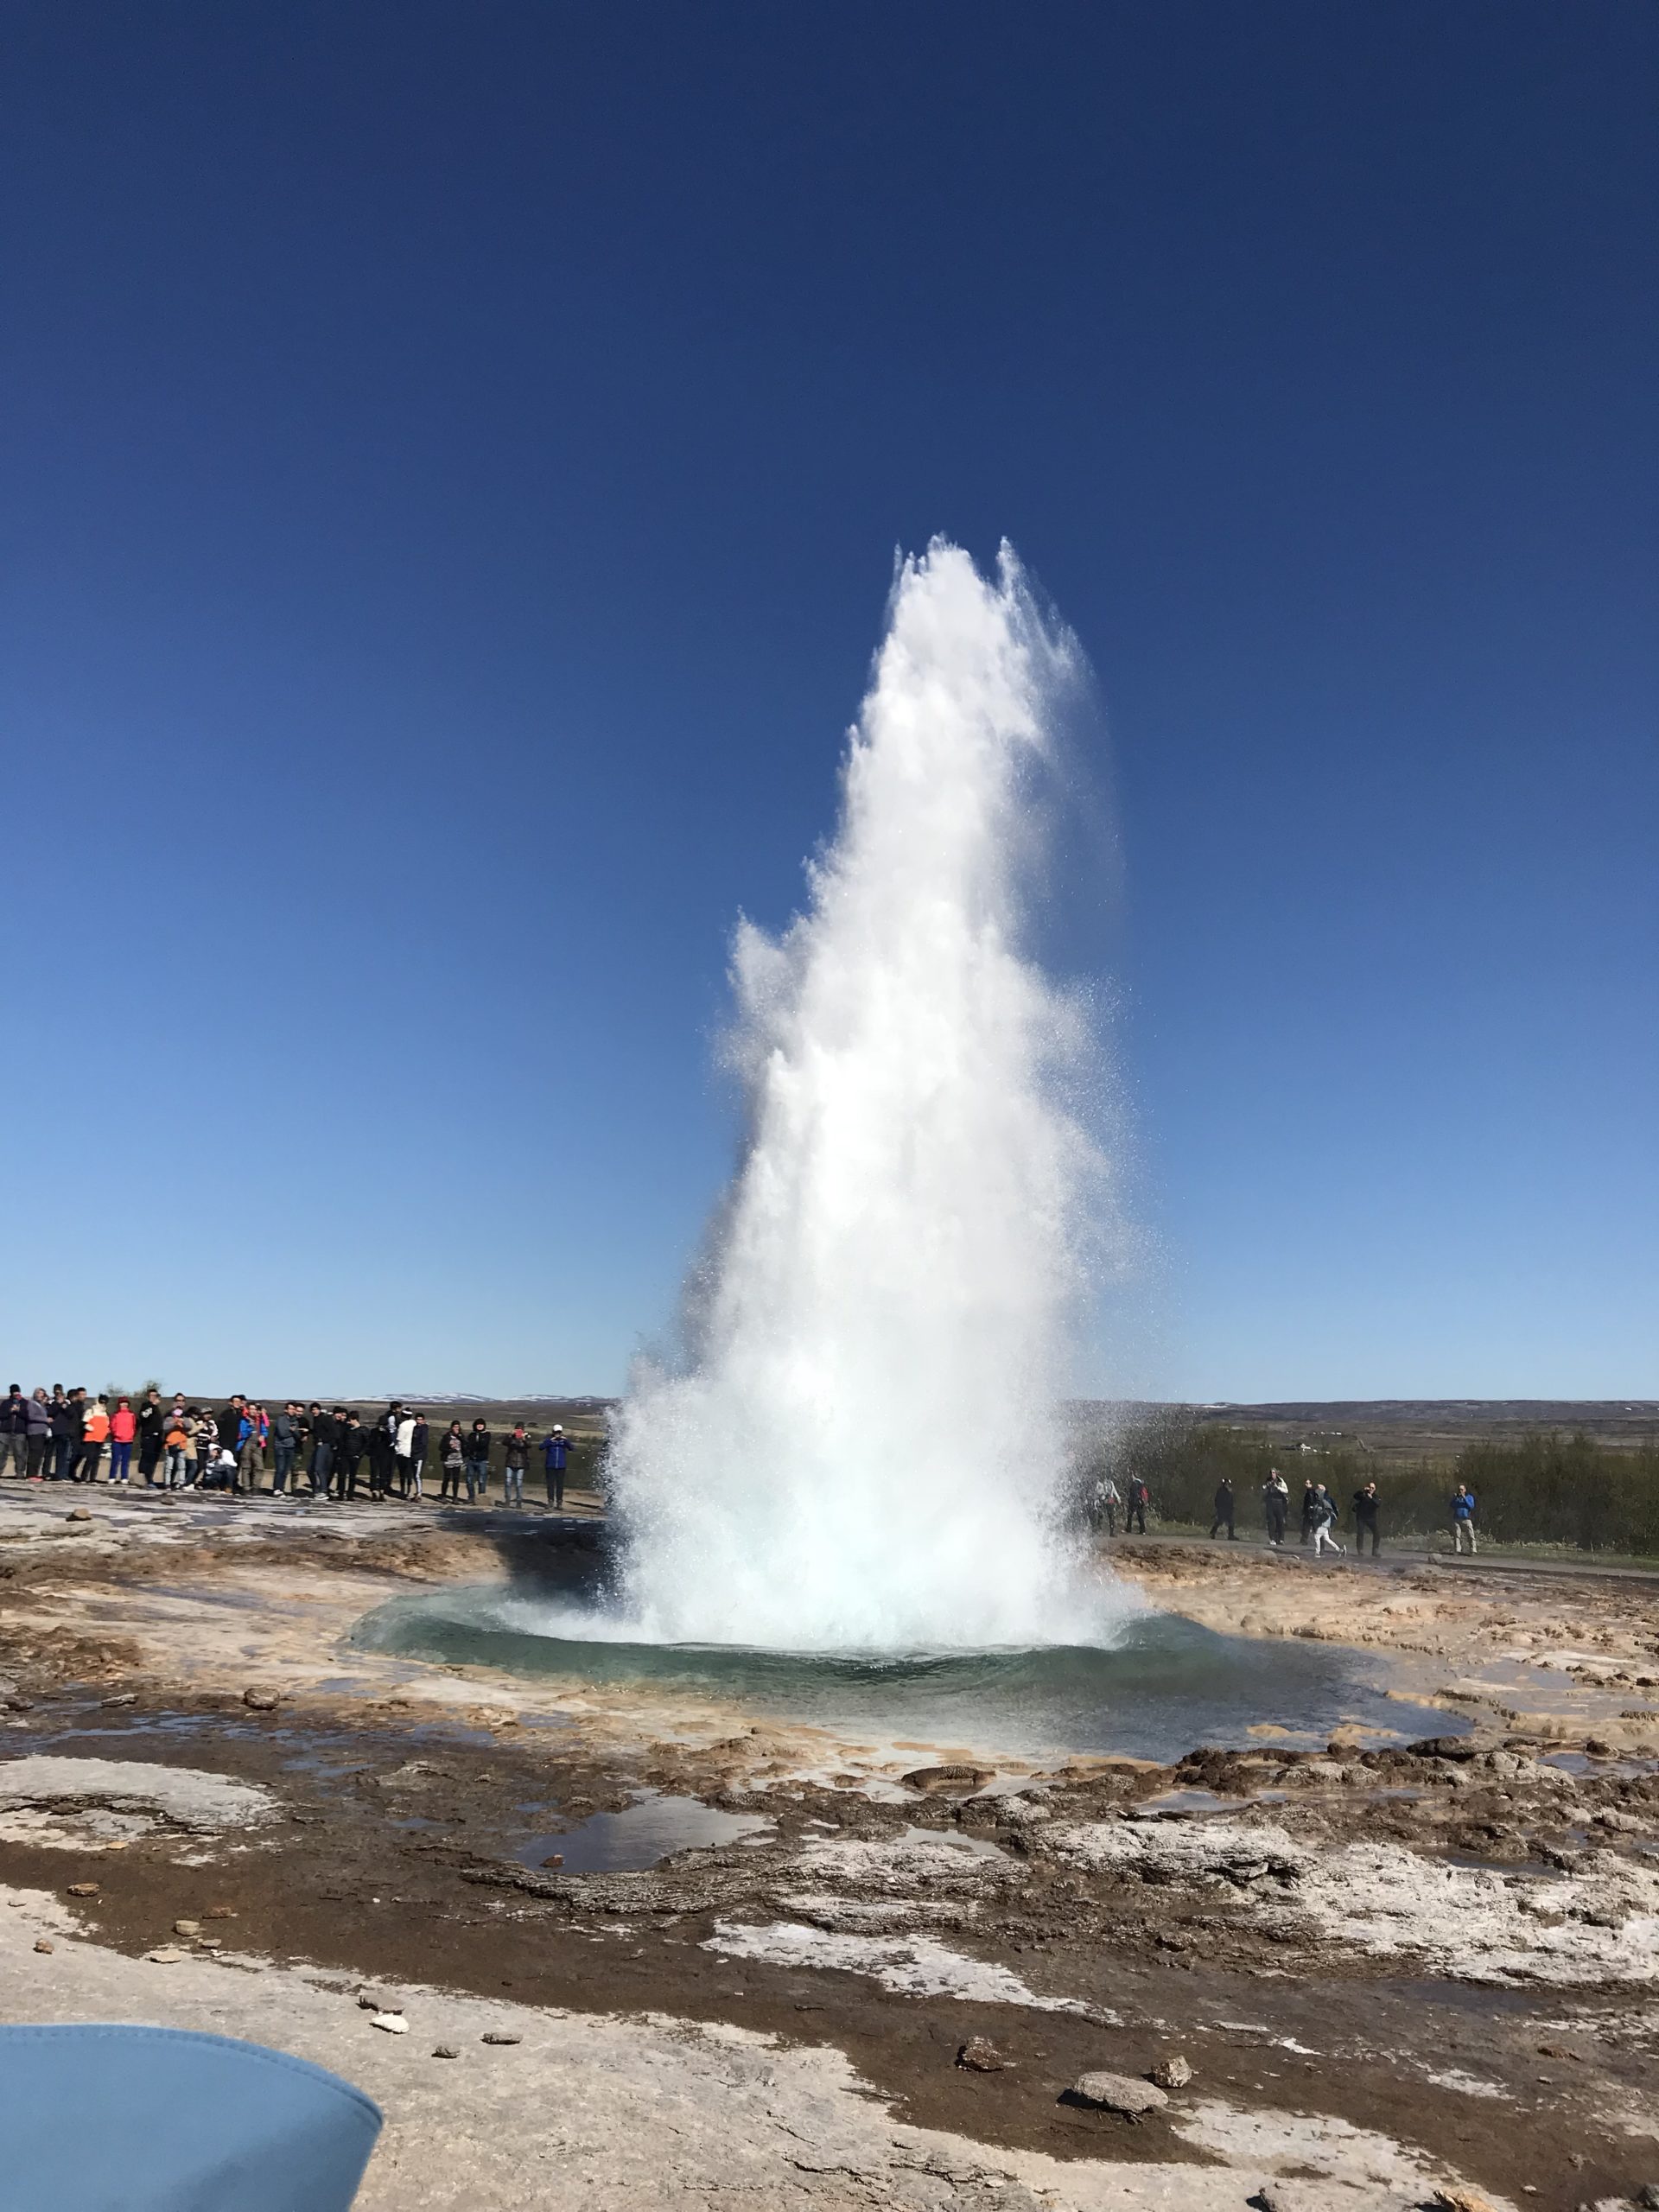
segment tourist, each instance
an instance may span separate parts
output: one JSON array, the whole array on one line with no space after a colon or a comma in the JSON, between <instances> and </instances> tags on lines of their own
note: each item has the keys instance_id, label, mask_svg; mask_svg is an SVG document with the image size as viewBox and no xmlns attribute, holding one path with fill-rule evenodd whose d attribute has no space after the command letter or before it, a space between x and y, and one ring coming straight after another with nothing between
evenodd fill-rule
<instances>
[{"instance_id":1,"label":"tourist","mask_svg":"<svg viewBox=\"0 0 1659 2212\"><path fill-rule=\"evenodd\" d=\"M1451 1502L1451 1515L1455 1551L1461 1555L1466 1547L1471 1556L1477 1553L1476 1521L1476 1503L1474 1493L1461 1481Z\"/></svg>"},{"instance_id":2,"label":"tourist","mask_svg":"<svg viewBox=\"0 0 1659 2212\"><path fill-rule=\"evenodd\" d=\"M137 1416L138 1454L139 1471L146 1487L155 1488L165 1451L166 1416L159 1389L153 1384L146 1389L144 1401Z\"/></svg>"},{"instance_id":3,"label":"tourist","mask_svg":"<svg viewBox=\"0 0 1659 2212\"><path fill-rule=\"evenodd\" d=\"M310 1499L327 1499L338 1425L318 1402L310 1402L308 1420L310 1451L308 1470Z\"/></svg>"},{"instance_id":4,"label":"tourist","mask_svg":"<svg viewBox=\"0 0 1659 2212\"><path fill-rule=\"evenodd\" d=\"M110 1419L111 1463L108 1479L111 1485L129 1486L132 1447L137 1431L137 1421L128 1397L118 1398L116 1410Z\"/></svg>"},{"instance_id":5,"label":"tourist","mask_svg":"<svg viewBox=\"0 0 1659 2212\"><path fill-rule=\"evenodd\" d=\"M429 1446L429 1425L423 1415L417 1414L412 1426L409 1452L410 1493L416 1502L420 1502L423 1497L423 1471Z\"/></svg>"},{"instance_id":6,"label":"tourist","mask_svg":"<svg viewBox=\"0 0 1659 2212\"><path fill-rule=\"evenodd\" d=\"M1125 1524L1125 1534L1133 1533L1138 1524L1141 1534L1147 1534L1147 1513L1151 1503L1149 1488L1143 1478L1132 1478L1129 1484L1128 1510Z\"/></svg>"},{"instance_id":7,"label":"tourist","mask_svg":"<svg viewBox=\"0 0 1659 2212\"><path fill-rule=\"evenodd\" d=\"M1301 1544L1307 1547L1313 1541L1313 1533L1319 1518L1318 1486L1311 1476L1305 1479L1304 1495L1301 1503Z\"/></svg>"},{"instance_id":8,"label":"tourist","mask_svg":"<svg viewBox=\"0 0 1659 2212\"><path fill-rule=\"evenodd\" d=\"M359 1471L369 1441L368 1434L354 1408L348 1408L345 1413L337 1445L335 1495L341 1502L358 1496Z\"/></svg>"},{"instance_id":9,"label":"tourist","mask_svg":"<svg viewBox=\"0 0 1659 2212\"><path fill-rule=\"evenodd\" d=\"M1230 1478L1224 1475L1217 1486L1213 1501L1214 1515L1210 1535L1212 1541L1224 1524L1230 1540L1236 1541L1235 1514L1235 1494Z\"/></svg>"},{"instance_id":10,"label":"tourist","mask_svg":"<svg viewBox=\"0 0 1659 2212\"><path fill-rule=\"evenodd\" d=\"M481 1418L474 1420L467 1438L466 1465L468 1502L486 1499L492 1435L486 1423Z\"/></svg>"},{"instance_id":11,"label":"tourist","mask_svg":"<svg viewBox=\"0 0 1659 2212\"><path fill-rule=\"evenodd\" d=\"M51 1445L51 1408L44 1386L37 1386L32 1394L26 1409L28 1425L27 1440L27 1462L29 1480L37 1482L43 1479L43 1471Z\"/></svg>"},{"instance_id":12,"label":"tourist","mask_svg":"<svg viewBox=\"0 0 1659 2212\"><path fill-rule=\"evenodd\" d=\"M414 1414L401 1408L394 1433L394 1450L399 1497L406 1500L410 1495L411 1460L416 1420Z\"/></svg>"},{"instance_id":13,"label":"tourist","mask_svg":"<svg viewBox=\"0 0 1659 2212\"><path fill-rule=\"evenodd\" d=\"M97 1482L105 1447L109 1440L111 1423L106 1398L101 1395L95 1401L88 1402L83 1392L82 1433L77 1479L89 1484Z\"/></svg>"},{"instance_id":14,"label":"tourist","mask_svg":"<svg viewBox=\"0 0 1659 2212\"><path fill-rule=\"evenodd\" d=\"M1326 1547L1344 1556L1344 1548L1333 1533L1338 1518L1338 1509L1323 1484L1314 1485L1314 1516L1313 1522L1313 1548L1317 1559Z\"/></svg>"},{"instance_id":15,"label":"tourist","mask_svg":"<svg viewBox=\"0 0 1659 2212\"><path fill-rule=\"evenodd\" d=\"M452 1420L442 1439L441 1448L441 1501L452 1501L458 1505L461 1500L461 1487L466 1471L466 1447L460 1420Z\"/></svg>"},{"instance_id":16,"label":"tourist","mask_svg":"<svg viewBox=\"0 0 1659 2212\"><path fill-rule=\"evenodd\" d=\"M1373 1559L1377 1555L1379 1539L1378 1516L1380 1503L1376 1483L1373 1478L1353 1493L1352 1503L1356 1536L1356 1557L1363 1556L1366 1537L1369 1533Z\"/></svg>"},{"instance_id":17,"label":"tourist","mask_svg":"<svg viewBox=\"0 0 1659 2212\"><path fill-rule=\"evenodd\" d=\"M562 1425L555 1421L543 1442L547 1503L550 1510L563 1510L565 1474L569 1452L569 1443Z\"/></svg>"},{"instance_id":18,"label":"tourist","mask_svg":"<svg viewBox=\"0 0 1659 2212\"><path fill-rule=\"evenodd\" d=\"M516 1424L504 1447L504 1503L510 1507L516 1503L522 1510L524 1478L531 1446L523 1421Z\"/></svg>"},{"instance_id":19,"label":"tourist","mask_svg":"<svg viewBox=\"0 0 1659 2212\"><path fill-rule=\"evenodd\" d=\"M26 1478L28 1471L29 1402L19 1385L14 1383L0 1412L0 1475L10 1466L19 1478Z\"/></svg>"},{"instance_id":20,"label":"tourist","mask_svg":"<svg viewBox=\"0 0 1659 2212\"><path fill-rule=\"evenodd\" d=\"M368 1490L371 1499L384 1498L389 1487L392 1448L392 1436L387 1427L389 1414L378 1417L372 1427L365 1431L365 1446L369 1464Z\"/></svg>"},{"instance_id":21,"label":"tourist","mask_svg":"<svg viewBox=\"0 0 1659 2212\"><path fill-rule=\"evenodd\" d=\"M63 1480L67 1472L71 1427L71 1403L61 1385L54 1383L49 1405L49 1444L46 1461L47 1479Z\"/></svg>"},{"instance_id":22,"label":"tourist","mask_svg":"<svg viewBox=\"0 0 1659 2212\"><path fill-rule=\"evenodd\" d=\"M85 1445L87 1408L86 1386L74 1386L67 1394L63 1420L62 1478L77 1483L80 1480L80 1465Z\"/></svg>"},{"instance_id":23,"label":"tourist","mask_svg":"<svg viewBox=\"0 0 1659 2212\"><path fill-rule=\"evenodd\" d=\"M1268 1480L1263 1485L1262 1491L1268 1541L1271 1548L1282 1548L1286 1534L1289 1501L1287 1484L1278 1468L1271 1466Z\"/></svg>"},{"instance_id":24,"label":"tourist","mask_svg":"<svg viewBox=\"0 0 1659 2212\"><path fill-rule=\"evenodd\" d=\"M260 1409L251 1402L245 1401L234 1446L239 1486L245 1486L250 1495L257 1493L264 1459L264 1438L262 1431Z\"/></svg>"},{"instance_id":25,"label":"tourist","mask_svg":"<svg viewBox=\"0 0 1659 2212\"><path fill-rule=\"evenodd\" d=\"M164 1488L170 1491L185 1487L187 1472L193 1472L194 1417L194 1410L186 1407L181 1394L177 1394L164 1419L164 1444L166 1471Z\"/></svg>"},{"instance_id":26,"label":"tourist","mask_svg":"<svg viewBox=\"0 0 1659 2212\"><path fill-rule=\"evenodd\" d=\"M232 1453L233 1464L238 1464L246 1417L246 1401L243 1393L232 1394L216 1421L217 1443ZM213 1486L217 1486L217 1453L210 1455L209 1466L215 1478ZM232 1489L240 1489L238 1482L232 1484Z\"/></svg>"},{"instance_id":27,"label":"tourist","mask_svg":"<svg viewBox=\"0 0 1659 2212\"><path fill-rule=\"evenodd\" d=\"M195 1465L192 1470L192 1486L203 1487L215 1467L219 1440L218 1422L210 1413L193 1409L195 1413L194 1436Z\"/></svg>"},{"instance_id":28,"label":"tourist","mask_svg":"<svg viewBox=\"0 0 1659 2212\"><path fill-rule=\"evenodd\" d=\"M272 1495L287 1495L290 1478L294 1478L301 1439L299 1408L292 1401L287 1402L271 1422L272 1479Z\"/></svg>"},{"instance_id":29,"label":"tourist","mask_svg":"<svg viewBox=\"0 0 1659 2212\"><path fill-rule=\"evenodd\" d=\"M1122 1496L1109 1473L1103 1472L1097 1478L1090 1493L1090 1515L1091 1525L1096 1532L1104 1525L1109 1536L1116 1536L1117 1515L1122 1502Z\"/></svg>"}]
</instances>

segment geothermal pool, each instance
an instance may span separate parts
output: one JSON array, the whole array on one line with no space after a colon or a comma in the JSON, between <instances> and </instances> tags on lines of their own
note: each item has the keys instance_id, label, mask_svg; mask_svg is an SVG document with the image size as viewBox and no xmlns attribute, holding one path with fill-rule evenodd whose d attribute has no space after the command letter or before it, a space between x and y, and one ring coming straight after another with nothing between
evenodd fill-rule
<instances>
[{"instance_id":1,"label":"geothermal pool","mask_svg":"<svg viewBox=\"0 0 1659 2212\"><path fill-rule=\"evenodd\" d=\"M779 1719L879 1739L1035 1758L1100 1751L1169 1762L1200 1743L1243 1748L1262 1726L1286 1729L1293 1744L1321 1741L1343 1723L1401 1734L1403 1708L1386 1696L1376 1666L1357 1655L1320 1644L1228 1637L1170 1615L1146 1614L1120 1625L1109 1647L1076 1645L898 1655L790 1652L732 1646L620 1641L621 1624L592 1614L585 1625L566 1605L492 1583L394 1599L364 1618L355 1635L364 1647L442 1663L490 1666L520 1680L685 1692Z\"/></svg>"}]
</instances>

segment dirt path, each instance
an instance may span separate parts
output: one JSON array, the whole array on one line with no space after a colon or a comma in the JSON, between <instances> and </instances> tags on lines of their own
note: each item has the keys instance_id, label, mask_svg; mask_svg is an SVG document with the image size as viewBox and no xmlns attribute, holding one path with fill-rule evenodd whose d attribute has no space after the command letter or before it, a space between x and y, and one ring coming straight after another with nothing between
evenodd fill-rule
<instances>
[{"instance_id":1,"label":"dirt path","mask_svg":"<svg viewBox=\"0 0 1659 2212\"><path fill-rule=\"evenodd\" d=\"M1556 1580L1522 1593L1503 1575L1313 1577L1235 1548L1156 1546L1119 1560L1158 1601L1230 1633L1346 1640L1385 1660L1397 1682L1401 1727L1312 1747L1266 1723L1255 1745L1158 1769L1108 1758L939 1774L702 1698L506 1679L361 1651L346 1640L358 1618L392 1592L533 1568L524 1524L457 1531L435 1516L92 1499L84 1523L0 1490L0 1667L8 1675L0 1784L0 1967L11 2018L142 2017L250 2034L334 2064L384 2101L392 2119L366 2205L529 2202L557 2171L597 2205L1243 2206L1268 2182L1284 2207L1399 2210L1460 2176L1498 2202L1574 2208L1659 2179L1659 1844L1657 1594ZM702 1847L620 1872L575 1871L594 1834L618 1834L644 1810L700 1802L736 1817ZM1194 2080L1139 2124L1067 2101L1070 2083L1100 2067L1136 2075L1179 2051ZM375 2032L353 1993L364 1979L395 1986L410 2034ZM180 1918L197 1925L176 1965L147 1961ZM506 2012L523 2046L481 2047L478 2022ZM985 2073L957 2063L974 2036L1007 2063ZM1474 1730L1446 1744L1437 1704Z\"/></svg>"}]
</instances>

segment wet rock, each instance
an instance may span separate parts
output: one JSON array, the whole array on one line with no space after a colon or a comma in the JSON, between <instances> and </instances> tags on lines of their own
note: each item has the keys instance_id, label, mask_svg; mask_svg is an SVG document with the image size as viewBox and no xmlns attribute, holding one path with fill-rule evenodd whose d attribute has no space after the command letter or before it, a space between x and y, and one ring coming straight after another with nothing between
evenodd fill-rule
<instances>
[{"instance_id":1,"label":"wet rock","mask_svg":"<svg viewBox=\"0 0 1659 2212\"><path fill-rule=\"evenodd\" d=\"M976 2036L969 2039L958 2049L956 2063L960 2068L976 2072L991 2072L1006 2069L1011 2063L988 2038Z\"/></svg>"},{"instance_id":2,"label":"wet rock","mask_svg":"<svg viewBox=\"0 0 1659 2212\"><path fill-rule=\"evenodd\" d=\"M270 1711L276 1709L281 1701L279 1694L271 1690L249 1687L242 1694L242 1701L245 1706L256 1711Z\"/></svg>"},{"instance_id":3,"label":"wet rock","mask_svg":"<svg viewBox=\"0 0 1659 2212\"><path fill-rule=\"evenodd\" d=\"M993 1770L960 1763L953 1763L918 1769L903 1775L900 1778L905 1786L925 1793L976 1790L993 1778Z\"/></svg>"},{"instance_id":4,"label":"wet rock","mask_svg":"<svg viewBox=\"0 0 1659 2212\"><path fill-rule=\"evenodd\" d=\"M1603 1829L1621 1833L1643 1833L1644 1824L1630 1815L1612 1808L1605 1808L1593 1815L1593 1824Z\"/></svg>"},{"instance_id":5,"label":"wet rock","mask_svg":"<svg viewBox=\"0 0 1659 2212\"><path fill-rule=\"evenodd\" d=\"M506 2031L486 2031L481 2037L481 2041L487 2045L505 2047L520 2044L523 2039L518 2033Z\"/></svg>"},{"instance_id":6,"label":"wet rock","mask_svg":"<svg viewBox=\"0 0 1659 2212\"><path fill-rule=\"evenodd\" d=\"M1160 2057L1150 2070L1150 2078L1154 2084L1166 2091L1179 2090L1189 2086L1193 2077L1193 2070L1189 2061L1179 2053Z\"/></svg>"},{"instance_id":7,"label":"wet rock","mask_svg":"<svg viewBox=\"0 0 1659 2212\"><path fill-rule=\"evenodd\" d=\"M1117 2073L1102 2070L1087 2073L1078 2077L1065 2094L1065 2100L1096 2109L1108 2110L1134 2120L1166 2107L1168 2099L1165 2090L1150 2082Z\"/></svg>"},{"instance_id":8,"label":"wet rock","mask_svg":"<svg viewBox=\"0 0 1659 2212\"><path fill-rule=\"evenodd\" d=\"M372 2014L370 2023L373 2027L391 2034L402 2035L409 2032L409 2024L401 2012L386 2012Z\"/></svg>"}]
</instances>

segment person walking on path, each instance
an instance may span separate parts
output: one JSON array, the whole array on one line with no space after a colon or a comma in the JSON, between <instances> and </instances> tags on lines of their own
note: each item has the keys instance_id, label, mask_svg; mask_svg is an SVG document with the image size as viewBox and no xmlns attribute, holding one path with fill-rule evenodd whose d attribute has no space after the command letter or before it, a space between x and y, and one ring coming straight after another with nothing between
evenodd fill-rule
<instances>
[{"instance_id":1,"label":"person walking on path","mask_svg":"<svg viewBox=\"0 0 1659 2212\"><path fill-rule=\"evenodd\" d=\"M1304 1547L1312 1543L1314 1529L1319 1518L1318 1497L1319 1486L1310 1476L1305 1479L1305 1488L1300 1510L1301 1534L1300 1541Z\"/></svg>"},{"instance_id":2,"label":"person walking on path","mask_svg":"<svg viewBox=\"0 0 1659 2212\"><path fill-rule=\"evenodd\" d=\"M13 1384L0 1412L0 1476L10 1470L20 1478L26 1478L28 1471L29 1402L19 1384Z\"/></svg>"},{"instance_id":3,"label":"person walking on path","mask_svg":"<svg viewBox=\"0 0 1659 2212\"><path fill-rule=\"evenodd\" d=\"M1370 1536L1372 1558L1377 1557L1379 1545L1378 1517L1380 1501L1376 1480L1370 1480L1353 1494L1352 1504L1356 1536L1356 1557L1363 1556L1366 1536Z\"/></svg>"},{"instance_id":4,"label":"person walking on path","mask_svg":"<svg viewBox=\"0 0 1659 2212\"><path fill-rule=\"evenodd\" d=\"M452 1420L442 1440L440 1451L441 1480L440 1502L460 1503L465 1472L465 1440L459 1420Z\"/></svg>"},{"instance_id":5,"label":"person walking on path","mask_svg":"<svg viewBox=\"0 0 1659 2212\"><path fill-rule=\"evenodd\" d=\"M1224 1475L1217 1486L1214 1499L1214 1516L1210 1534L1212 1541L1224 1525L1229 1540L1236 1541L1235 1515L1235 1494L1230 1478Z\"/></svg>"},{"instance_id":6,"label":"person walking on path","mask_svg":"<svg viewBox=\"0 0 1659 2212\"><path fill-rule=\"evenodd\" d=\"M272 1472L272 1495L287 1494L291 1478L295 1476L300 1440L297 1406L291 1401L287 1402L271 1422Z\"/></svg>"},{"instance_id":7,"label":"person walking on path","mask_svg":"<svg viewBox=\"0 0 1659 2212\"><path fill-rule=\"evenodd\" d=\"M27 1431L26 1462L29 1480L38 1482L44 1478L43 1471L52 1442L50 1404L44 1386L36 1386L26 1407Z\"/></svg>"},{"instance_id":8,"label":"person walking on path","mask_svg":"<svg viewBox=\"0 0 1659 2212\"><path fill-rule=\"evenodd\" d=\"M1455 1552L1460 1555L1466 1548L1471 1557L1477 1554L1476 1518L1476 1501L1473 1492L1464 1484L1460 1482L1451 1503L1451 1516Z\"/></svg>"},{"instance_id":9,"label":"person walking on path","mask_svg":"<svg viewBox=\"0 0 1659 2212\"><path fill-rule=\"evenodd\" d=\"M1344 1555L1344 1548L1333 1533L1338 1517L1338 1509L1323 1484L1314 1486L1315 1501L1313 1529L1313 1546L1316 1559L1327 1546L1340 1556Z\"/></svg>"},{"instance_id":10,"label":"person walking on path","mask_svg":"<svg viewBox=\"0 0 1659 2212\"><path fill-rule=\"evenodd\" d=\"M521 1510L524 1503L523 1484L531 1446L524 1422L516 1424L505 1446L504 1467L504 1503L509 1507L516 1503Z\"/></svg>"},{"instance_id":11,"label":"person walking on path","mask_svg":"<svg viewBox=\"0 0 1659 2212\"><path fill-rule=\"evenodd\" d=\"M1149 1488L1144 1478L1136 1477L1130 1480L1128 1493L1128 1502L1125 1524L1125 1535L1135 1532L1137 1523L1141 1533L1147 1534L1147 1513L1151 1503Z\"/></svg>"},{"instance_id":12,"label":"person walking on path","mask_svg":"<svg viewBox=\"0 0 1659 2212\"><path fill-rule=\"evenodd\" d=\"M130 1484L131 1452L137 1432L137 1421L128 1398L121 1397L113 1414L110 1417L110 1442L111 1452L109 1482L111 1486Z\"/></svg>"},{"instance_id":13,"label":"person walking on path","mask_svg":"<svg viewBox=\"0 0 1659 2212\"><path fill-rule=\"evenodd\" d=\"M1282 1548L1286 1535L1289 1503L1288 1488L1277 1467L1271 1467L1268 1478L1262 1491L1268 1543L1274 1548Z\"/></svg>"},{"instance_id":14,"label":"person walking on path","mask_svg":"<svg viewBox=\"0 0 1659 2212\"><path fill-rule=\"evenodd\" d=\"M550 1510L563 1510L565 1475L569 1453L569 1442L561 1423L555 1422L543 1441L547 1503Z\"/></svg>"},{"instance_id":15,"label":"person walking on path","mask_svg":"<svg viewBox=\"0 0 1659 2212\"><path fill-rule=\"evenodd\" d=\"M149 1386L137 1416L138 1459L139 1472L146 1487L155 1487L165 1449L166 1414L157 1387Z\"/></svg>"},{"instance_id":16,"label":"person walking on path","mask_svg":"<svg viewBox=\"0 0 1659 2212\"><path fill-rule=\"evenodd\" d=\"M475 1419L466 1440L465 1460L468 1502L486 1500L492 1435L486 1423L481 1419Z\"/></svg>"}]
</instances>

